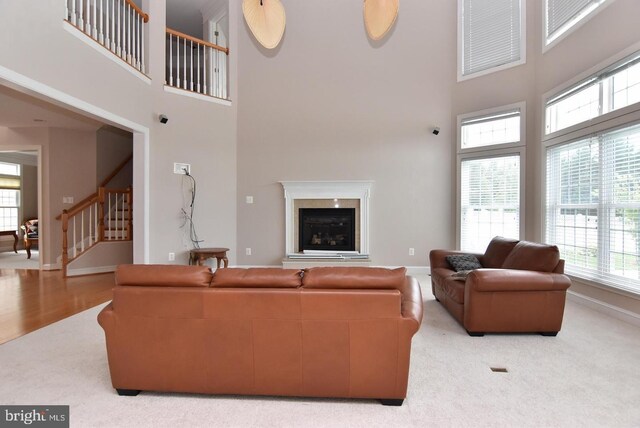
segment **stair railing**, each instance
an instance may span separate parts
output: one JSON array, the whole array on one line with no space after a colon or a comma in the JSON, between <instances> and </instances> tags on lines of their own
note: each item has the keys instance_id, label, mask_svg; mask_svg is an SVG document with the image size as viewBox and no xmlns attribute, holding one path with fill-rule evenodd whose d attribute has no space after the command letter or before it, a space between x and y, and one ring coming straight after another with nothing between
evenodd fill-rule
<instances>
[{"instance_id":1,"label":"stair railing","mask_svg":"<svg viewBox=\"0 0 640 428\"><path fill-rule=\"evenodd\" d=\"M227 77L229 49L166 27L167 42L166 85L168 86L222 99L228 99L228 81Z\"/></svg>"},{"instance_id":2,"label":"stair railing","mask_svg":"<svg viewBox=\"0 0 640 428\"><path fill-rule=\"evenodd\" d=\"M65 0L66 11L65 20L143 73L146 73L145 58L145 31L144 24L148 22L149 16L130 0Z\"/></svg>"},{"instance_id":3,"label":"stair railing","mask_svg":"<svg viewBox=\"0 0 640 428\"><path fill-rule=\"evenodd\" d=\"M66 278L68 264L93 247L99 242L108 241L124 241L132 239L132 191L131 187L124 189L108 189L99 186L98 191L70 209L63 211L60 217L62 221L62 266L63 274Z\"/></svg>"}]
</instances>

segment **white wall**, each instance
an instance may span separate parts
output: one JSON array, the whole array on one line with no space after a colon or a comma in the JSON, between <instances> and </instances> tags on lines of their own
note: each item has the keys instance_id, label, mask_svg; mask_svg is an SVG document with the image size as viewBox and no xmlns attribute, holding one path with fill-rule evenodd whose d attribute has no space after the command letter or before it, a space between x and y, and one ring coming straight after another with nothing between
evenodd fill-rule
<instances>
[{"instance_id":1,"label":"white wall","mask_svg":"<svg viewBox=\"0 0 640 428\"><path fill-rule=\"evenodd\" d=\"M280 180L374 180L371 202L371 258L375 265L427 266L429 249L452 246L451 185L453 130L451 126L451 92L455 77L455 1L401 1L399 16L389 35L378 43L367 38L362 15L362 1L325 0L320 8L316 2L286 1L287 27L281 44L271 52L259 46L242 19L239 32L238 175L238 263L246 265L279 265L285 252L284 197ZM438 137L431 134L432 125L439 125L442 131ZM244 204L247 195L254 196L254 205ZM252 256L243 255L246 247L252 248ZM408 256L410 246L416 249L416 256ZM234 8L239 12L241 2L235 2Z\"/></svg>"},{"instance_id":2,"label":"white wall","mask_svg":"<svg viewBox=\"0 0 640 428\"><path fill-rule=\"evenodd\" d=\"M4 67L111 113L127 119L149 129L149 198L150 210L149 233L149 261L154 262L166 262L168 252L177 252L176 263L187 263L187 253L183 243L180 213L182 205L181 184L182 178L172 173L173 161L191 163L193 176L198 179L199 185L196 226L204 245L236 248L236 106L229 107L164 92L165 4L159 1L143 1L143 8L149 13L148 62L151 85L137 78L113 61L109 61L99 52L88 46L63 28L64 2L57 0L0 1L0 40L20 43L0 43L0 66ZM231 55L232 100L236 98L235 56ZM157 119L159 113L168 114L170 122L162 126ZM231 27L231 48L233 53L236 28ZM232 264L235 258L233 251L230 256ZM237 22L233 14L231 22Z\"/></svg>"}]
</instances>

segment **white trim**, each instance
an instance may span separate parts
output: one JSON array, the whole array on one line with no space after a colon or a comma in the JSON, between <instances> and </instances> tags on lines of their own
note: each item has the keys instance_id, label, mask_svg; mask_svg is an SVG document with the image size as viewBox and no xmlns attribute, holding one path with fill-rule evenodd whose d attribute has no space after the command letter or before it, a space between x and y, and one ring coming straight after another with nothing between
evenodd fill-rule
<instances>
[{"instance_id":1,"label":"white trim","mask_svg":"<svg viewBox=\"0 0 640 428\"><path fill-rule=\"evenodd\" d=\"M282 181L279 183L283 186L285 202L285 256L295 251L293 215L295 199L360 199L360 254L370 254L369 242L370 204L371 188L374 181Z\"/></svg>"},{"instance_id":2,"label":"white trim","mask_svg":"<svg viewBox=\"0 0 640 428\"><path fill-rule=\"evenodd\" d=\"M150 132L148 128L70 95L4 67L0 65L0 84L47 101L62 107L129 131L134 134L134 157L133 161L134 175L134 181L133 185L136 214L133 219L134 237L134 263L148 263L149 259L149 153L150 142L149 137ZM44 270L53 265L42 265ZM42 169L40 164L39 169L39 175ZM38 217L42 218L41 210ZM42 181L40 175L38 181ZM38 189L42 194L42 188Z\"/></svg>"},{"instance_id":3,"label":"white trim","mask_svg":"<svg viewBox=\"0 0 640 428\"><path fill-rule=\"evenodd\" d=\"M578 293L568 290L567 293L567 298L572 301L590 308L622 321L629 323L633 325L640 326L640 314L635 313L627 310Z\"/></svg>"},{"instance_id":4,"label":"white trim","mask_svg":"<svg viewBox=\"0 0 640 428\"><path fill-rule=\"evenodd\" d=\"M498 150L515 147L525 146L526 142L524 136L526 136L526 102L523 101L507 105L489 108L478 111L461 114L457 116L457 153L460 154L474 152L483 152L491 150ZM520 114L520 138L518 142L472 147L463 149L461 143L462 134L461 133L462 122L467 119L471 118L495 115L504 112L514 111L512 110L519 110Z\"/></svg>"},{"instance_id":5,"label":"white trim","mask_svg":"<svg viewBox=\"0 0 640 428\"><path fill-rule=\"evenodd\" d=\"M526 37L527 33L526 28L526 0L520 0L520 18L521 22L520 47L520 60L498 66L467 75L462 74L463 63L462 60L463 45L462 10L462 0L458 0L457 17L457 82L460 82L504 70L521 65L526 64Z\"/></svg>"},{"instance_id":6,"label":"white trim","mask_svg":"<svg viewBox=\"0 0 640 428\"><path fill-rule=\"evenodd\" d=\"M178 95L185 96L197 99L204 101L218 104L226 106L232 106L232 101L212 96L202 94L183 89L172 87L173 86L164 85L164 91L170 93Z\"/></svg>"},{"instance_id":7,"label":"white trim","mask_svg":"<svg viewBox=\"0 0 640 428\"><path fill-rule=\"evenodd\" d=\"M67 269L67 276L76 276L93 274L114 272L118 266L114 265L112 266L106 266L92 267L72 269L70 268Z\"/></svg>"},{"instance_id":8,"label":"white trim","mask_svg":"<svg viewBox=\"0 0 640 428\"><path fill-rule=\"evenodd\" d=\"M555 46L562 40L581 27L598 14L612 4L614 0L606 0L581 18L573 25L569 27L559 35L554 38L551 42L547 43L547 36L546 32L547 26L547 14L546 12L548 0L542 1L542 29L541 33L542 37L542 54L545 54L549 50Z\"/></svg>"},{"instance_id":9,"label":"white trim","mask_svg":"<svg viewBox=\"0 0 640 428\"><path fill-rule=\"evenodd\" d=\"M74 25L63 19L63 28L72 35L84 43L102 54L113 62L117 64L141 80L151 86L151 79L147 76L129 64L110 50L92 38Z\"/></svg>"}]
</instances>

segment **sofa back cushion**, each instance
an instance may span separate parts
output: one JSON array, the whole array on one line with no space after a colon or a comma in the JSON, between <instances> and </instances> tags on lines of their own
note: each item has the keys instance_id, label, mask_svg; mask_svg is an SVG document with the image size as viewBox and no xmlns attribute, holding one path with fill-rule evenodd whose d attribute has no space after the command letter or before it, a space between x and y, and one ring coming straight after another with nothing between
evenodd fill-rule
<instances>
[{"instance_id":1,"label":"sofa back cushion","mask_svg":"<svg viewBox=\"0 0 640 428\"><path fill-rule=\"evenodd\" d=\"M508 269L528 270L546 272L553 272L556 268L560 260L559 250L557 246L537 243L526 241L520 241L511 252L503 263L502 268Z\"/></svg>"},{"instance_id":2,"label":"sofa back cushion","mask_svg":"<svg viewBox=\"0 0 640 428\"><path fill-rule=\"evenodd\" d=\"M403 267L395 269L364 267L317 267L305 269L302 281L304 288L311 289L401 289L404 283L406 276L406 268Z\"/></svg>"},{"instance_id":3,"label":"sofa back cushion","mask_svg":"<svg viewBox=\"0 0 640 428\"><path fill-rule=\"evenodd\" d=\"M503 265L505 260L518 243L518 240L496 236L492 240L489 244L482 259L482 265L486 268L501 268Z\"/></svg>"},{"instance_id":4,"label":"sofa back cushion","mask_svg":"<svg viewBox=\"0 0 640 428\"><path fill-rule=\"evenodd\" d=\"M297 288L301 286L301 271L296 269L266 268L250 268L246 269L240 268L224 268L216 270L211 286L218 288Z\"/></svg>"},{"instance_id":5,"label":"sofa back cushion","mask_svg":"<svg viewBox=\"0 0 640 428\"><path fill-rule=\"evenodd\" d=\"M123 286L152 286L185 287L208 287L211 282L212 274L210 268L203 266L158 265L132 265L119 265L116 270L115 275L116 285Z\"/></svg>"}]
</instances>

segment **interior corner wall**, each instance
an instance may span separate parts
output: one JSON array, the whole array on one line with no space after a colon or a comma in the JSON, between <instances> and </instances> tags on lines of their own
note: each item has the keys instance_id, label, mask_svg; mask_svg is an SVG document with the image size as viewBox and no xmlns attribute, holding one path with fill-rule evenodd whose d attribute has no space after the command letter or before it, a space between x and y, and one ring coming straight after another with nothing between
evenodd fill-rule
<instances>
[{"instance_id":1,"label":"interior corner wall","mask_svg":"<svg viewBox=\"0 0 640 428\"><path fill-rule=\"evenodd\" d=\"M235 264L236 234L236 112L237 108L236 27L238 21L230 10L230 80L232 107L169 93L164 90L165 75L166 4L162 1L143 0L142 7L150 15L145 42L148 53L147 67L150 83L133 75L122 66L117 58L110 59L81 40L84 36L64 27L65 3L58 0L23 0L19 2L0 1L0 40L20 40L20 43L0 43L0 66L116 116L148 129L148 159L138 160L138 165L147 162L149 215L148 230L148 261L154 263L167 263L168 252L176 253L176 264L186 264L191 243L183 225L181 210L185 205L183 177L173 174L173 162L189 162L199 185L196 206L196 224L201 246L223 246L231 248L230 262ZM162 112L170 118L167 125L160 124L157 117ZM144 171L135 176L146 176Z\"/></svg>"},{"instance_id":2,"label":"interior corner wall","mask_svg":"<svg viewBox=\"0 0 640 428\"><path fill-rule=\"evenodd\" d=\"M133 148L133 137L132 133L111 127L102 127L96 131L96 181L98 185L105 179L125 160L132 154ZM129 162L109 183L110 188L122 189L132 185L132 162Z\"/></svg>"},{"instance_id":3,"label":"interior corner wall","mask_svg":"<svg viewBox=\"0 0 640 428\"><path fill-rule=\"evenodd\" d=\"M429 249L452 246L451 192L452 156L455 137L451 117L451 92L455 79L456 44L455 23L456 6L454 1L402 1L397 20L387 36L380 41L372 41L367 37L362 14L362 3L328 0L320 7L314 2L292 1L286 3L287 25L283 39L277 48L269 51L258 45L240 14L239 45L238 175L238 263L242 265L280 265L285 252L285 200L281 180L373 180L371 199L370 255L374 265L427 266ZM253 196L254 204L245 204L245 196ZM438 136L431 134L434 126L442 128ZM252 248L252 256L245 256L244 248ZM415 256L409 256L409 248L415 248ZM240 1L233 7L240 12Z\"/></svg>"},{"instance_id":4,"label":"interior corner wall","mask_svg":"<svg viewBox=\"0 0 640 428\"><path fill-rule=\"evenodd\" d=\"M637 24L637 18L640 14L640 2L633 0L615 0L581 26L577 28L545 53L542 52L542 36L543 16L540 2L528 1L527 6L527 59L526 64L464 81L454 85L453 96L453 127L458 115L526 100L526 152L525 239L544 241L543 218L543 205L544 151L542 142L543 118L543 95L640 41L640 28ZM640 314L640 300L624 297L604 288L599 288L574 280L576 292L618 307ZM456 180L455 172L451 179Z\"/></svg>"}]
</instances>

